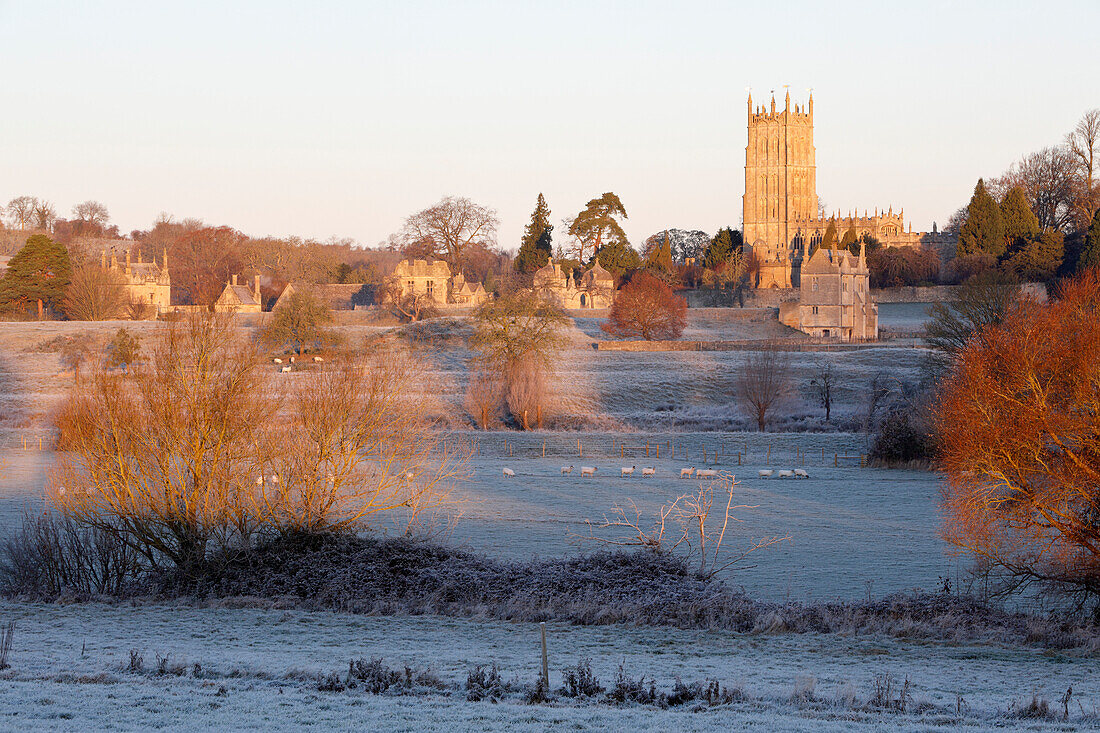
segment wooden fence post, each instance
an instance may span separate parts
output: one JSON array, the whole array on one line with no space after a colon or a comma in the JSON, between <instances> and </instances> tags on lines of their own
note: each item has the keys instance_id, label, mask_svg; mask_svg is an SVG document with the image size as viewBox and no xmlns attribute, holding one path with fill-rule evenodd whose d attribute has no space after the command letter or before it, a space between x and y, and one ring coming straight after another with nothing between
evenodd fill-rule
<instances>
[{"instance_id":1,"label":"wooden fence post","mask_svg":"<svg viewBox=\"0 0 1100 733\"><path fill-rule=\"evenodd\" d=\"M542 677L547 689L549 688L548 669L548 660L546 634L546 626L545 622L540 622L541 648L542 656Z\"/></svg>"},{"instance_id":2,"label":"wooden fence post","mask_svg":"<svg viewBox=\"0 0 1100 733\"><path fill-rule=\"evenodd\" d=\"M581 441L578 437L577 442L579 457L583 457L583 450L581 442Z\"/></svg>"}]
</instances>

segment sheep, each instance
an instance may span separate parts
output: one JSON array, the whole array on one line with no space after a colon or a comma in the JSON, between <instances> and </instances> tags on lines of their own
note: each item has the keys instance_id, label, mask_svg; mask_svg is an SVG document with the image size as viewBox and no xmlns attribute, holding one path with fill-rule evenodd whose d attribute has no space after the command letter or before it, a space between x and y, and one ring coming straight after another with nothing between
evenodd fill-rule
<instances>
[{"instance_id":1,"label":"sheep","mask_svg":"<svg viewBox=\"0 0 1100 733\"><path fill-rule=\"evenodd\" d=\"M690 478L695 472L694 466L689 468L682 468L680 474L680 478Z\"/></svg>"},{"instance_id":2,"label":"sheep","mask_svg":"<svg viewBox=\"0 0 1100 733\"><path fill-rule=\"evenodd\" d=\"M759 478L770 478L773 474L773 470L769 469L762 469L758 471Z\"/></svg>"},{"instance_id":3,"label":"sheep","mask_svg":"<svg viewBox=\"0 0 1100 733\"><path fill-rule=\"evenodd\" d=\"M642 477L651 476L655 476L655 468L651 467L643 467L641 475Z\"/></svg>"},{"instance_id":4,"label":"sheep","mask_svg":"<svg viewBox=\"0 0 1100 733\"><path fill-rule=\"evenodd\" d=\"M808 472L803 469L794 469L794 476L797 478L809 478Z\"/></svg>"},{"instance_id":5,"label":"sheep","mask_svg":"<svg viewBox=\"0 0 1100 733\"><path fill-rule=\"evenodd\" d=\"M696 471L696 478L711 478L716 477L718 472L714 469L700 469Z\"/></svg>"},{"instance_id":6,"label":"sheep","mask_svg":"<svg viewBox=\"0 0 1100 733\"><path fill-rule=\"evenodd\" d=\"M572 473L574 467L572 465L568 466L562 466L560 470L561 470L561 475L567 475Z\"/></svg>"},{"instance_id":7,"label":"sheep","mask_svg":"<svg viewBox=\"0 0 1100 733\"><path fill-rule=\"evenodd\" d=\"M284 361L280 358L274 358L273 361L276 364L282 364L283 362Z\"/></svg>"},{"instance_id":8,"label":"sheep","mask_svg":"<svg viewBox=\"0 0 1100 733\"><path fill-rule=\"evenodd\" d=\"M290 366L291 365L281 366L280 371L282 373L288 373L292 371L292 367Z\"/></svg>"},{"instance_id":9,"label":"sheep","mask_svg":"<svg viewBox=\"0 0 1100 733\"><path fill-rule=\"evenodd\" d=\"M634 473L636 466L628 467L621 467L621 477L625 477L630 476Z\"/></svg>"},{"instance_id":10,"label":"sheep","mask_svg":"<svg viewBox=\"0 0 1100 733\"><path fill-rule=\"evenodd\" d=\"M581 477L587 477L585 476L593 477L597 469L595 467L581 466Z\"/></svg>"},{"instance_id":11,"label":"sheep","mask_svg":"<svg viewBox=\"0 0 1100 733\"><path fill-rule=\"evenodd\" d=\"M509 468L505 467L503 470L503 477L515 477L515 471Z\"/></svg>"},{"instance_id":12,"label":"sheep","mask_svg":"<svg viewBox=\"0 0 1100 733\"><path fill-rule=\"evenodd\" d=\"M320 363L324 361L323 357L318 356L314 356L312 360L316 363Z\"/></svg>"},{"instance_id":13,"label":"sheep","mask_svg":"<svg viewBox=\"0 0 1100 733\"><path fill-rule=\"evenodd\" d=\"M777 478L790 478L794 476L793 470L779 470L777 474Z\"/></svg>"}]
</instances>

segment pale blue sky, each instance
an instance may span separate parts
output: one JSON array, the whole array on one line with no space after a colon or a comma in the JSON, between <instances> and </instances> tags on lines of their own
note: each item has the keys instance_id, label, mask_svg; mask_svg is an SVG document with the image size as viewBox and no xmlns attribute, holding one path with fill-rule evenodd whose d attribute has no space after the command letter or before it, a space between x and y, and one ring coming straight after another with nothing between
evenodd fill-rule
<instances>
[{"instance_id":1,"label":"pale blue sky","mask_svg":"<svg viewBox=\"0 0 1100 733\"><path fill-rule=\"evenodd\" d=\"M341 236L372 246L400 227L405 216L447 195L463 195L499 210L502 246L515 247L539 191L545 192L556 222L605 190L618 192L631 215L626 228L633 243L666 226L713 230L741 221L747 84L758 99L787 83L799 102L814 87L819 194L830 208L903 206L917 230L945 220L968 197L977 176L996 175L1021 154L1059 141L1087 108L1100 106L1100 2L719 3L715 2L395 2L391 3L259 2L0 2L0 66L3 76L0 134L0 200L24 193L51 199L65 216L74 203L91 197L105 203L122 229L147 228L160 211L233 226L253 235Z\"/></svg>"}]
</instances>

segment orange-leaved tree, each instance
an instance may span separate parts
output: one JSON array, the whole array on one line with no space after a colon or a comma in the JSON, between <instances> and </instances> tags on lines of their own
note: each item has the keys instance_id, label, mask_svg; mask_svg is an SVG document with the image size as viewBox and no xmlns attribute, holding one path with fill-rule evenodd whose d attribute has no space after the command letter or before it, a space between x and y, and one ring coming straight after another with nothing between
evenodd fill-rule
<instances>
[{"instance_id":1,"label":"orange-leaved tree","mask_svg":"<svg viewBox=\"0 0 1100 733\"><path fill-rule=\"evenodd\" d=\"M1051 304L1023 301L999 324L990 326L960 352L952 373L943 384L934 415L941 448L941 463L949 481L943 491L944 535L950 543L974 553L991 569L1002 571L1018 585L1037 581L1087 597L1100 594L1100 370L1100 272L1091 271L1066 284Z\"/></svg>"},{"instance_id":2,"label":"orange-leaved tree","mask_svg":"<svg viewBox=\"0 0 1100 733\"><path fill-rule=\"evenodd\" d=\"M687 303L683 297L676 294L668 284L648 273L637 273L619 292L614 300L607 322L601 325L604 331L618 337L640 337L646 340L668 340L678 338L685 328Z\"/></svg>"}]
</instances>

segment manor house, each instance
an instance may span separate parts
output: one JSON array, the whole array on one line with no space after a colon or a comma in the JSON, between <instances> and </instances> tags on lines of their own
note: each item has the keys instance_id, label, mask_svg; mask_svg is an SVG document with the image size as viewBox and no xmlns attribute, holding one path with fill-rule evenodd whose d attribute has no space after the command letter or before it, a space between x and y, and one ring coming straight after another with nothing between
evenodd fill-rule
<instances>
[{"instance_id":1,"label":"manor house","mask_svg":"<svg viewBox=\"0 0 1100 733\"><path fill-rule=\"evenodd\" d=\"M437 308L456 307L472 307L480 305L488 300L489 296L481 283L469 283L460 272L452 277L449 266L443 260L401 260L390 278L399 297L403 298L411 295L424 296Z\"/></svg>"},{"instance_id":2,"label":"manor house","mask_svg":"<svg viewBox=\"0 0 1100 733\"><path fill-rule=\"evenodd\" d=\"M164 250L162 262L159 266L153 257L149 262L143 262L140 249L137 250L136 262L132 260L131 253L127 248L125 256L125 267L119 265L116 252L111 253L109 270L119 276L125 287L128 303L145 306L149 317L155 317L171 308L171 287L166 249ZM101 267L108 269L107 250L103 249L101 256Z\"/></svg>"},{"instance_id":3,"label":"manor house","mask_svg":"<svg viewBox=\"0 0 1100 733\"><path fill-rule=\"evenodd\" d=\"M811 92L807 106L792 105L787 93L784 110L778 111L773 95L769 109L762 105L754 109L751 93L748 98L748 135L745 161L745 193L743 199L743 240L758 258L760 267L755 286L761 288L789 288L798 286L803 260L820 244L831 219L835 222L838 239L851 228L861 237L872 236L885 246L945 246L944 236L933 233L913 232L911 224L906 228L903 209L895 213L892 207L872 214L849 211L847 217L838 212L828 218L819 213L816 186L816 152L814 144L814 104Z\"/></svg>"},{"instance_id":4,"label":"manor house","mask_svg":"<svg viewBox=\"0 0 1100 733\"><path fill-rule=\"evenodd\" d=\"M845 249L818 248L801 267L800 298L797 303L783 303L780 307L780 322L813 336L851 341L873 340L878 338L878 319L877 306L870 297L869 274L862 245L858 257Z\"/></svg>"},{"instance_id":5,"label":"manor house","mask_svg":"<svg viewBox=\"0 0 1100 733\"><path fill-rule=\"evenodd\" d=\"M535 291L565 309L606 309L611 307L615 292L615 283L614 276L600 265L597 261L581 275L579 281L575 280L572 273L564 269L557 263L551 261L534 273L533 282Z\"/></svg>"}]
</instances>

